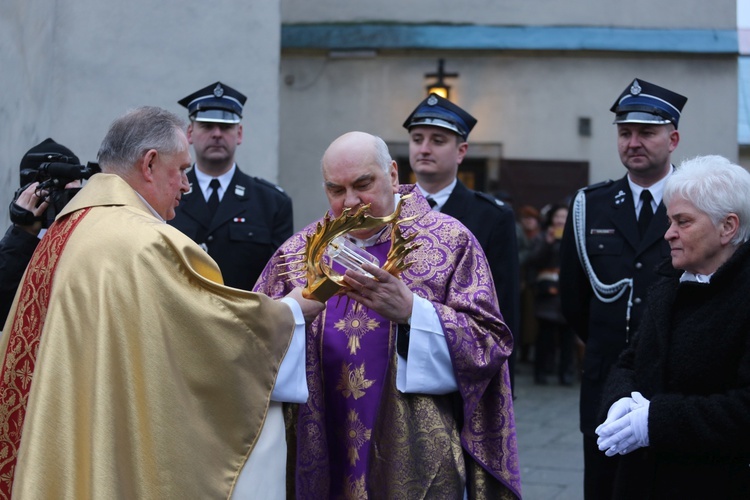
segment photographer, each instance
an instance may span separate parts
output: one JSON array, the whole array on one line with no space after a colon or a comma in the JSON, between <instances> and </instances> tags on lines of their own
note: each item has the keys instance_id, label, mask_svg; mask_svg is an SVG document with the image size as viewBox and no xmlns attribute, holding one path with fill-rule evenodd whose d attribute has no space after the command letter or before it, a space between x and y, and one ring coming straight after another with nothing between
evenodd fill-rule
<instances>
[{"instance_id":1,"label":"photographer","mask_svg":"<svg viewBox=\"0 0 750 500\"><path fill-rule=\"evenodd\" d=\"M63 196L56 196L57 202L50 205L49 190L39 188L40 183L46 180L44 175L40 175L39 169L45 162L48 155L61 155L57 161L74 165L79 165L79 158L66 147L49 138L28 150L20 162L21 180L21 188L11 205L11 225L0 242L0 329L2 329L16 293L18 285L37 245L48 225L62 206L72 197L73 191ZM80 179L64 184L64 189L73 189L77 192L81 185Z\"/></svg>"}]
</instances>

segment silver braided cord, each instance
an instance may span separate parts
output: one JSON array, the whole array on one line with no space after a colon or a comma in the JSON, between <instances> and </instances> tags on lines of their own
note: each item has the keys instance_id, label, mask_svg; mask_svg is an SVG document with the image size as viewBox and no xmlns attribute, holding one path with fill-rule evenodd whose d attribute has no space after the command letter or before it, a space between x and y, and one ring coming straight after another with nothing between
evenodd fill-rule
<instances>
[{"instance_id":1,"label":"silver braided cord","mask_svg":"<svg viewBox=\"0 0 750 500\"><path fill-rule=\"evenodd\" d=\"M605 303L611 303L620 299L629 287L629 293L627 301L626 316L626 341L629 341L629 333L630 315L633 302L633 278L625 278L613 284L608 285L601 282L596 275L592 267L587 253L586 244L586 233L585 208L586 198L584 190L579 190L574 200L572 214L573 220L574 238L579 259L586 275L587 275L593 291L598 300Z\"/></svg>"}]
</instances>

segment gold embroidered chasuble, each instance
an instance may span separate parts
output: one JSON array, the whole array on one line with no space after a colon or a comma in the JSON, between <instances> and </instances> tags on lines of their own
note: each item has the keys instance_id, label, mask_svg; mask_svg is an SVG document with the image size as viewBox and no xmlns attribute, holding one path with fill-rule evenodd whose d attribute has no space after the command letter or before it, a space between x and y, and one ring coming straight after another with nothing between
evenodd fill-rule
<instances>
[{"instance_id":1,"label":"gold embroidered chasuble","mask_svg":"<svg viewBox=\"0 0 750 500\"><path fill-rule=\"evenodd\" d=\"M219 268L201 248L177 230L156 219L129 185L116 175L96 174L68 205L55 224L80 217L59 254L44 237L20 287L0 341L0 358L3 362L0 384L0 468L0 484L12 485L15 498L124 498L229 498L239 472L253 448L263 424L280 362L289 344L295 324L288 306L257 294L223 286ZM31 275L48 272L56 260L50 284L36 289L27 285ZM16 363L26 354L34 357L33 373ZM20 432L20 449L12 446Z\"/></svg>"},{"instance_id":2,"label":"gold embroidered chasuble","mask_svg":"<svg viewBox=\"0 0 750 500\"><path fill-rule=\"evenodd\" d=\"M405 237L416 231L420 246L408 258L415 263L400 276L413 292L431 301L442 323L459 391L441 395L402 393L396 388L395 326L372 311L353 312L335 297L328 300L326 310L308 327L307 348L308 403L288 410L288 440L290 457L294 457L295 469L287 471L288 494L301 498L462 498L466 491L471 499L520 498L521 487L507 358L512 348L512 338L498 310L496 294L486 259L473 235L454 218L431 210L425 199L419 195L404 202L401 217L415 219L402 225ZM273 256L255 288L278 298L305 280L291 281L281 273L287 270L283 256L304 249L306 235L315 230L315 222L290 238ZM374 389L378 391L375 414L366 423L361 403ZM378 337L386 346L374 346L384 366L372 366L371 347L363 347ZM374 246L388 244L389 234L386 230ZM367 470L364 476L354 469L366 459ZM414 186L400 186L401 195L414 191ZM341 416L338 401L345 401L347 413Z\"/></svg>"}]
</instances>

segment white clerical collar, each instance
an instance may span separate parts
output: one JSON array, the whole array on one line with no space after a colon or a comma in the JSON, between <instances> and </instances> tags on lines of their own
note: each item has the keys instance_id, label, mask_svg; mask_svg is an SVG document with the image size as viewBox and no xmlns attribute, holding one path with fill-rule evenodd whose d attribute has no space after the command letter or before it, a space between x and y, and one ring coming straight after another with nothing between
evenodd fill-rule
<instances>
[{"instance_id":1,"label":"white clerical collar","mask_svg":"<svg viewBox=\"0 0 750 500\"><path fill-rule=\"evenodd\" d=\"M664 188L667 178L675 171L674 166L670 166L670 171L665 177L649 187L643 187L636 184L631 180L629 174L627 177L628 182L632 193L637 217L640 212L641 198L640 200L641 193L644 189L648 189L652 196L652 210L654 214L662 200Z\"/></svg>"},{"instance_id":2,"label":"white clerical collar","mask_svg":"<svg viewBox=\"0 0 750 500\"><path fill-rule=\"evenodd\" d=\"M422 187L419 183L416 184L419 189L424 196L432 198L436 203L432 210L440 211L450 196L457 183L457 179L455 177L452 183L436 193L428 193L426 189Z\"/></svg>"},{"instance_id":3,"label":"white clerical collar","mask_svg":"<svg viewBox=\"0 0 750 500\"><path fill-rule=\"evenodd\" d=\"M227 189L236 170L236 164L233 164L231 168L225 173L217 177L213 177L201 171L196 165L194 168L197 181L206 201L211 194L212 190L209 185L211 180L215 178L219 180L220 184L218 191L219 200L223 200L223 196Z\"/></svg>"},{"instance_id":4,"label":"white clerical collar","mask_svg":"<svg viewBox=\"0 0 750 500\"><path fill-rule=\"evenodd\" d=\"M390 227L389 225L385 225L383 228L374 235L366 239L357 238L351 235L347 235L348 239L359 247L362 248L366 248L375 244L380 237L384 231ZM402 196L398 193L394 193L394 207L396 207Z\"/></svg>"},{"instance_id":5,"label":"white clerical collar","mask_svg":"<svg viewBox=\"0 0 750 500\"><path fill-rule=\"evenodd\" d=\"M686 271L682 275L679 280L681 282L689 282L706 283L710 283L711 278L714 273L707 275L700 274L696 274Z\"/></svg>"},{"instance_id":6,"label":"white clerical collar","mask_svg":"<svg viewBox=\"0 0 750 500\"><path fill-rule=\"evenodd\" d=\"M157 217L161 222L166 223L165 219L162 218L160 214L158 214L155 210L146 200L141 194L136 191L135 192L137 195L143 202L155 217Z\"/></svg>"}]
</instances>

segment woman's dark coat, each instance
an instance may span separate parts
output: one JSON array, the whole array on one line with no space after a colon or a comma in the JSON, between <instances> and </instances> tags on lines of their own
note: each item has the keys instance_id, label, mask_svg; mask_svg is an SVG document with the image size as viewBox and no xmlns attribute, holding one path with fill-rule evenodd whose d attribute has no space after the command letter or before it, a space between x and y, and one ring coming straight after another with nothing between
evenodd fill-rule
<instances>
[{"instance_id":1,"label":"woman's dark coat","mask_svg":"<svg viewBox=\"0 0 750 500\"><path fill-rule=\"evenodd\" d=\"M616 483L618 498L750 498L750 243L744 243L713 276L709 284L691 282L679 283L680 271L675 271L667 260L659 269L664 276L651 288L648 307L635 338L613 369L607 382L601 421L612 403L638 390L650 403L648 426L650 445L624 456Z\"/></svg>"}]
</instances>

